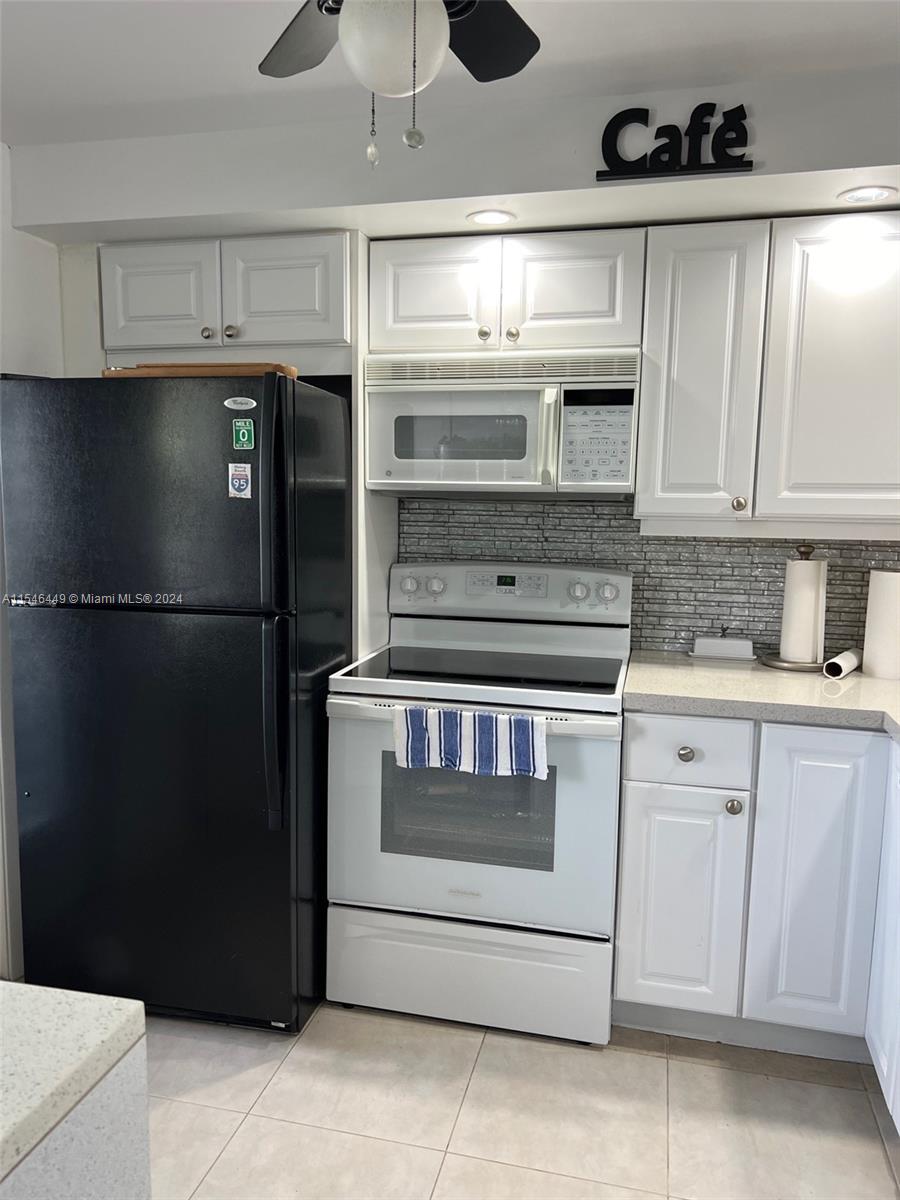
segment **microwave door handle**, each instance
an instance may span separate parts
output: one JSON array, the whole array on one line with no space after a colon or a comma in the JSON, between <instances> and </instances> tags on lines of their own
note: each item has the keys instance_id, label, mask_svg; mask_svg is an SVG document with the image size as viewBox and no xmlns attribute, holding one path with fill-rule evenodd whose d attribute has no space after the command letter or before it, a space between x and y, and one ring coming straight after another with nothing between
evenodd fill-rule
<instances>
[{"instance_id":1,"label":"microwave door handle","mask_svg":"<svg viewBox=\"0 0 900 1200\"><path fill-rule=\"evenodd\" d=\"M556 483L556 476L559 447L559 409L560 387L554 387L541 390L540 401L538 462L539 460L539 483L543 486L553 487Z\"/></svg>"}]
</instances>

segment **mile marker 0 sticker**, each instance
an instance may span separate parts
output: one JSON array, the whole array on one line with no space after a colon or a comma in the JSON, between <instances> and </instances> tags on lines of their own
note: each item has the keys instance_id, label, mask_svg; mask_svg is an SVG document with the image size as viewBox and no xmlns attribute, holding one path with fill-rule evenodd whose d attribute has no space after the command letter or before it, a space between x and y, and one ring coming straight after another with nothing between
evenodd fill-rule
<instances>
[{"instance_id":1,"label":"mile marker 0 sticker","mask_svg":"<svg viewBox=\"0 0 900 1200\"><path fill-rule=\"evenodd\" d=\"M254 429L254 422L252 418L236 418L232 420L233 430L233 449L238 450L253 450L255 442Z\"/></svg>"},{"instance_id":2,"label":"mile marker 0 sticker","mask_svg":"<svg viewBox=\"0 0 900 1200\"><path fill-rule=\"evenodd\" d=\"M244 463L229 463L228 468L228 494L229 498L251 498L251 465Z\"/></svg>"}]
</instances>

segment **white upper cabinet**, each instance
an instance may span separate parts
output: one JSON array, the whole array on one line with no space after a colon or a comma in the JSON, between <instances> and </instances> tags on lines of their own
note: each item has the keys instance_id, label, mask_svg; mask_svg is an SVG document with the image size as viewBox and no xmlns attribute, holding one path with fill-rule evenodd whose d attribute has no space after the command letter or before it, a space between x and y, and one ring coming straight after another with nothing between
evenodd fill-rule
<instances>
[{"instance_id":1,"label":"white upper cabinet","mask_svg":"<svg viewBox=\"0 0 900 1200\"><path fill-rule=\"evenodd\" d=\"M218 241L195 241L125 245L105 245L100 248L100 262L104 342L107 349L165 346L208 346L222 344Z\"/></svg>"},{"instance_id":2,"label":"white upper cabinet","mask_svg":"<svg viewBox=\"0 0 900 1200\"><path fill-rule=\"evenodd\" d=\"M869 994L866 1039L885 1099L896 1126L900 1130L900 742L892 745L892 762L886 803Z\"/></svg>"},{"instance_id":3,"label":"white upper cabinet","mask_svg":"<svg viewBox=\"0 0 900 1200\"><path fill-rule=\"evenodd\" d=\"M773 227L773 254L765 376L763 388L756 511L762 517L796 518L895 519L900 508L900 219L896 212L777 220Z\"/></svg>"},{"instance_id":4,"label":"white upper cabinet","mask_svg":"<svg viewBox=\"0 0 900 1200\"><path fill-rule=\"evenodd\" d=\"M508 346L524 349L567 348L589 348L640 344L641 312L645 231L641 229L529 234L502 238L502 341Z\"/></svg>"},{"instance_id":5,"label":"white upper cabinet","mask_svg":"<svg viewBox=\"0 0 900 1200\"><path fill-rule=\"evenodd\" d=\"M616 999L737 1016L742 955L742 939L749 819L748 793L628 782L623 785L623 808L615 993Z\"/></svg>"},{"instance_id":6,"label":"white upper cabinet","mask_svg":"<svg viewBox=\"0 0 900 1200\"><path fill-rule=\"evenodd\" d=\"M501 241L500 237L463 237L373 242L370 247L370 349L374 351L393 350L459 350L498 349L500 344L500 295Z\"/></svg>"},{"instance_id":7,"label":"white upper cabinet","mask_svg":"<svg viewBox=\"0 0 900 1200\"><path fill-rule=\"evenodd\" d=\"M349 245L346 233L101 246L100 262L104 344L107 351L191 347L349 343L348 286Z\"/></svg>"},{"instance_id":8,"label":"white upper cabinet","mask_svg":"<svg viewBox=\"0 0 900 1200\"><path fill-rule=\"evenodd\" d=\"M761 747L748 928L743 1017L861 1036L865 1029L889 748L887 735L835 729L764 725Z\"/></svg>"},{"instance_id":9,"label":"white upper cabinet","mask_svg":"<svg viewBox=\"0 0 900 1200\"><path fill-rule=\"evenodd\" d=\"M476 351L480 350L579 349L639 343L645 230L633 229L482 237L439 238L371 243L370 252L370 350L375 351Z\"/></svg>"},{"instance_id":10,"label":"white upper cabinet","mask_svg":"<svg viewBox=\"0 0 900 1200\"><path fill-rule=\"evenodd\" d=\"M684 516L749 520L752 515L757 406L759 397L769 233L768 221L743 222L654 228L649 231L635 506L635 514L641 517Z\"/></svg>"},{"instance_id":11,"label":"white upper cabinet","mask_svg":"<svg viewBox=\"0 0 900 1200\"><path fill-rule=\"evenodd\" d=\"M322 235L226 239L221 243L223 336L226 344L293 343L331 343L349 341L347 294L348 262L348 242L345 233Z\"/></svg>"}]
</instances>

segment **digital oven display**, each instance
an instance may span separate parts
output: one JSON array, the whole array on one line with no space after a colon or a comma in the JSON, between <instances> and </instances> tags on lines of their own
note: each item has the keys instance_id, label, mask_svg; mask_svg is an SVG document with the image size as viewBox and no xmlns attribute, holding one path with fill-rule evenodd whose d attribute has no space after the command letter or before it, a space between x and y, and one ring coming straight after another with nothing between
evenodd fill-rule
<instances>
[{"instance_id":1,"label":"digital oven display","mask_svg":"<svg viewBox=\"0 0 900 1200\"><path fill-rule=\"evenodd\" d=\"M516 575L497 575L497 587L516 587Z\"/></svg>"}]
</instances>

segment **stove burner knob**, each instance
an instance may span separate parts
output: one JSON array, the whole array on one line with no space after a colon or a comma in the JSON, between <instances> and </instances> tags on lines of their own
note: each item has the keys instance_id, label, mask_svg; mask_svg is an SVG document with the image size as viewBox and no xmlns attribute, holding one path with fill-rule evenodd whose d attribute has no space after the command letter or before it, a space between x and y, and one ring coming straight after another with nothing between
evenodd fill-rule
<instances>
[{"instance_id":1,"label":"stove burner knob","mask_svg":"<svg viewBox=\"0 0 900 1200\"><path fill-rule=\"evenodd\" d=\"M620 589L609 581L598 586L597 591L599 599L604 602L610 603L617 599L620 593Z\"/></svg>"},{"instance_id":2,"label":"stove burner knob","mask_svg":"<svg viewBox=\"0 0 900 1200\"><path fill-rule=\"evenodd\" d=\"M444 580L439 577L433 577L427 581L426 585L428 592L434 596L437 596L444 592L446 585Z\"/></svg>"},{"instance_id":3,"label":"stove burner knob","mask_svg":"<svg viewBox=\"0 0 900 1200\"><path fill-rule=\"evenodd\" d=\"M400 587L401 591L409 595L411 595L418 591L419 583L415 577L411 576L407 576L402 579L400 583Z\"/></svg>"},{"instance_id":4,"label":"stove burner knob","mask_svg":"<svg viewBox=\"0 0 900 1200\"><path fill-rule=\"evenodd\" d=\"M577 603L584 601L590 595L590 589L585 583L576 580L569 583L567 590L568 595L571 600Z\"/></svg>"}]
</instances>

